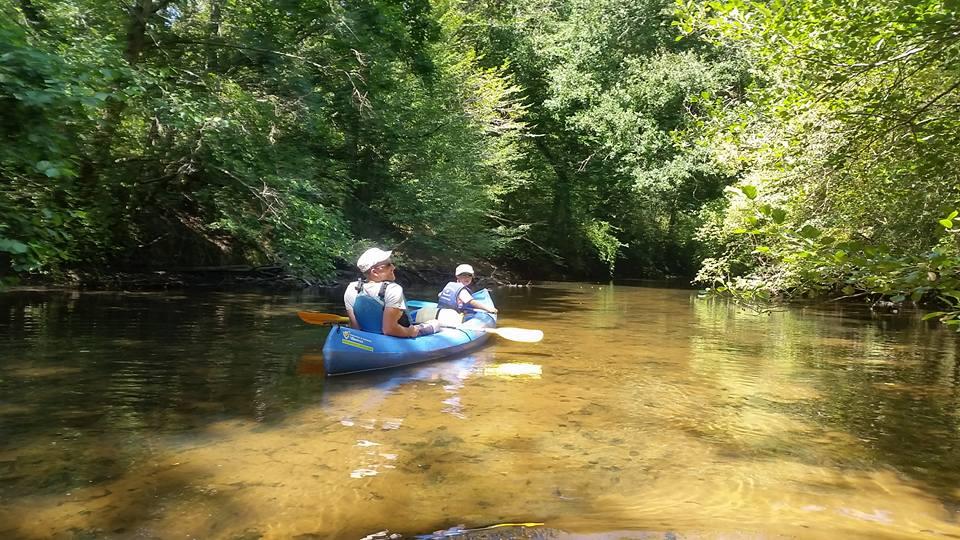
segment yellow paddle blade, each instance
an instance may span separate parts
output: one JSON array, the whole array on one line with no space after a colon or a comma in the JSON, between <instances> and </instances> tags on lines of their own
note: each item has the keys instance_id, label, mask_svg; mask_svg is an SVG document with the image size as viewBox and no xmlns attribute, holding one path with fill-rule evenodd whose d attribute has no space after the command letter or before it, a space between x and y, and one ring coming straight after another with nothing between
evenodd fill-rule
<instances>
[{"instance_id":1,"label":"yellow paddle blade","mask_svg":"<svg viewBox=\"0 0 960 540\"><path fill-rule=\"evenodd\" d=\"M322 325L342 323L349 323L349 318L344 316L334 314L309 311L299 311L297 314L305 323L318 325Z\"/></svg>"},{"instance_id":2,"label":"yellow paddle blade","mask_svg":"<svg viewBox=\"0 0 960 540\"><path fill-rule=\"evenodd\" d=\"M543 331L535 329L529 329L510 327L500 327L496 328L491 328L483 329L486 333L494 334L506 339L513 341L534 343L542 340L544 335Z\"/></svg>"}]
</instances>

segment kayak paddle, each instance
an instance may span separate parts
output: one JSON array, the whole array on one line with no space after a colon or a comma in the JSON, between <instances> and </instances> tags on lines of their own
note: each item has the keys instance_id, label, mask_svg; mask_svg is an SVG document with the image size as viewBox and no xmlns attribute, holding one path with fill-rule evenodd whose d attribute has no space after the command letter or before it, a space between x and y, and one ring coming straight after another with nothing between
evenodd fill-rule
<instances>
[{"instance_id":1,"label":"kayak paddle","mask_svg":"<svg viewBox=\"0 0 960 540\"><path fill-rule=\"evenodd\" d=\"M333 314L308 311L299 311L297 314L303 321L309 324L321 325L341 323L350 323L349 317Z\"/></svg>"},{"instance_id":2,"label":"kayak paddle","mask_svg":"<svg viewBox=\"0 0 960 540\"><path fill-rule=\"evenodd\" d=\"M444 328L451 328L484 332L491 334L497 335L511 341L535 343L541 341L544 335L541 330L510 327L486 328L465 328L454 326L444 326Z\"/></svg>"},{"instance_id":3,"label":"kayak paddle","mask_svg":"<svg viewBox=\"0 0 960 540\"><path fill-rule=\"evenodd\" d=\"M543 338L543 333L541 330L510 327L492 328L477 327L475 328L464 328L460 326L443 326L443 328L450 328L471 331L477 331L497 335L511 341L526 342L532 343L541 341ZM349 318L339 315L334 314L309 311L299 311L297 314L303 321L309 324L320 325L343 323L349 323Z\"/></svg>"}]
</instances>

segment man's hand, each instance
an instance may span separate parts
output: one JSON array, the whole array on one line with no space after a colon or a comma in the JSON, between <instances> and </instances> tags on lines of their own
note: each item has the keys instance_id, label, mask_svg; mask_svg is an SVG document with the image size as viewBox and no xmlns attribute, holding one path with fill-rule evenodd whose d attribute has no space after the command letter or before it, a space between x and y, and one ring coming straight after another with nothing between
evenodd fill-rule
<instances>
[{"instance_id":1,"label":"man's hand","mask_svg":"<svg viewBox=\"0 0 960 540\"><path fill-rule=\"evenodd\" d=\"M432 319L419 324L415 325L417 332L414 337L423 336L433 334L440 330L440 322L436 319Z\"/></svg>"}]
</instances>

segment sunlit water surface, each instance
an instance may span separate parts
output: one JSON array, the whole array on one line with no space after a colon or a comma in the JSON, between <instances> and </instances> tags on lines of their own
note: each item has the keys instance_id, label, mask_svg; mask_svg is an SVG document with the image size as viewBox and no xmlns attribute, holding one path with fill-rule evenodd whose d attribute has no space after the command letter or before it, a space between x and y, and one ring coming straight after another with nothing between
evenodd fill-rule
<instances>
[{"instance_id":1,"label":"sunlit water surface","mask_svg":"<svg viewBox=\"0 0 960 540\"><path fill-rule=\"evenodd\" d=\"M425 535L507 523L543 523L463 534L475 538L960 538L960 373L955 335L919 319L920 314L877 315L860 306L808 306L759 315L682 290L583 284L495 289L502 325L543 329L547 338L535 345L497 339L474 355L380 373L326 379L320 349L327 330L301 324L295 310L338 311L339 305L317 294L7 292L0 295L0 538L351 538Z\"/></svg>"}]
</instances>

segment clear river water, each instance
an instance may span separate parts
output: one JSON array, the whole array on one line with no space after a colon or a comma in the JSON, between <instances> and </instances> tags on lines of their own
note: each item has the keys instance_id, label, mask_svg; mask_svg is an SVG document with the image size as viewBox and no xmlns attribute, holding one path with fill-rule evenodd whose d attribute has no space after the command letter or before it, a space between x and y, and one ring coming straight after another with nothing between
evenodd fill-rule
<instances>
[{"instance_id":1,"label":"clear river water","mask_svg":"<svg viewBox=\"0 0 960 540\"><path fill-rule=\"evenodd\" d=\"M342 311L337 299L311 292L279 294L191 292L137 293L15 290L0 293L0 538L46 539L139 538L550 538L604 539L745 538L960 538L960 369L957 334L920 319L921 313L877 314L860 305L799 305L760 315L688 290L604 284L550 283L530 287L494 289L501 325L543 329L546 338L536 345L496 339L472 355L383 372L337 377L323 375L321 348L327 329L300 323L296 310ZM410 291L410 298L427 298L426 291Z\"/></svg>"}]
</instances>

